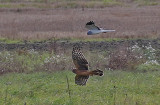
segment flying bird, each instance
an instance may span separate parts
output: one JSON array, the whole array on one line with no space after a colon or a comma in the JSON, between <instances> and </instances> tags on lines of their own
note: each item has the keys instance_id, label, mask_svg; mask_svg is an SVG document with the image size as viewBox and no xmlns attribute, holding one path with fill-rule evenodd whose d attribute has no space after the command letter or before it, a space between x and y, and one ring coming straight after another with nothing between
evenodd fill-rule
<instances>
[{"instance_id":1,"label":"flying bird","mask_svg":"<svg viewBox=\"0 0 160 105\"><path fill-rule=\"evenodd\" d=\"M102 71L98 69L90 71L88 69L88 62L85 58L83 54L80 49L80 46L79 45L75 45L73 48L72 55L73 62L75 65L76 69L73 69L72 72L76 74L75 79L75 84L83 86L84 85L86 85L86 83L90 75L91 76L96 75L101 76L103 75L103 71Z\"/></svg>"},{"instance_id":2,"label":"flying bird","mask_svg":"<svg viewBox=\"0 0 160 105\"><path fill-rule=\"evenodd\" d=\"M90 30L87 32L87 35L92 35L102 33L110 32L114 32L116 30L106 30L102 28L99 28L98 25L97 27L93 21L91 21L85 24L87 25L85 27Z\"/></svg>"}]
</instances>

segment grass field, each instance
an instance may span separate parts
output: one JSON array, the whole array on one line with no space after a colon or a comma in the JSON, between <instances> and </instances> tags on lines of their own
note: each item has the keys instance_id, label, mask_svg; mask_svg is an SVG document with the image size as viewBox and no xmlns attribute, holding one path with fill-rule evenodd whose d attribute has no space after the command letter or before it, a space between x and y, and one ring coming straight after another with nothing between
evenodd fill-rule
<instances>
[{"instance_id":1,"label":"grass field","mask_svg":"<svg viewBox=\"0 0 160 105\"><path fill-rule=\"evenodd\" d=\"M26 105L158 105L160 102L159 98L160 96L160 72L154 72L140 73L136 72L116 71L105 71L103 77L90 77L88 81L87 86L79 86L75 85L74 80L74 74L70 71L64 71L52 73L40 72L29 74L23 74L13 73L0 76L0 103L3 105L22 105L26 102ZM70 89L70 94L71 98L69 98L66 75L68 77Z\"/></svg>"},{"instance_id":2,"label":"grass field","mask_svg":"<svg viewBox=\"0 0 160 105\"><path fill-rule=\"evenodd\" d=\"M159 47L160 43L160 4L160 0L86 0L60 0L0 0L0 80L0 105L159 105L160 103L160 51ZM100 77L94 76L89 78L86 86L79 86L74 83L75 74L73 74L71 70L75 67L72 61L72 48L75 43L79 43L83 47L82 50L89 63L90 70L98 68L104 71L104 76ZM95 21L96 25L108 29L115 29L116 31L112 33L106 33L93 36L86 36L87 30L84 25L89 21Z\"/></svg>"},{"instance_id":3,"label":"grass field","mask_svg":"<svg viewBox=\"0 0 160 105\"><path fill-rule=\"evenodd\" d=\"M74 79L75 75L71 71L74 66L72 62L71 55L71 48L67 48L67 50L63 51L64 49L56 53L52 51L39 51L23 49L19 49L12 51L1 51L0 56L0 103L3 105L68 105L158 105L160 102L159 98L160 94L159 88L160 86L160 70L159 60L158 49L155 49L150 46L141 48L137 45L131 47L127 47L128 51L121 47L114 51L110 54L104 51L98 52L98 50L90 51L84 45L84 54L90 63L90 69L99 68L104 71L104 77L98 77L96 76L90 77L86 86L79 86L74 83ZM67 77L69 81L69 88L68 90ZM111 71L107 66L111 67ZM111 63L111 66L107 65ZM120 62L115 62L118 60ZM117 55L117 51L119 52Z\"/></svg>"},{"instance_id":4,"label":"grass field","mask_svg":"<svg viewBox=\"0 0 160 105\"><path fill-rule=\"evenodd\" d=\"M28 6L28 7L45 8L77 8L81 7L90 8L98 8L96 7L100 8L116 6L128 6L130 4L136 4L140 6L150 6L159 5L160 2L157 0L86 0L88 1L84 0L1 0L0 2L5 3L14 3L16 4L15 7L12 5L5 4L0 6L0 8L5 7L9 7L16 8L14 7L24 8Z\"/></svg>"}]
</instances>

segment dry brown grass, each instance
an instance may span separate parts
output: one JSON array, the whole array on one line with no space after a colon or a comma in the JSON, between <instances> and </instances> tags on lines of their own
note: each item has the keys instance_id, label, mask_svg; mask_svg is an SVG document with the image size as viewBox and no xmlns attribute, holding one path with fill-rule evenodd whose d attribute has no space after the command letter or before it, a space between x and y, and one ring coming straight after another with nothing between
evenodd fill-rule
<instances>
[{"instance_id":1,"label":"dry brown grass","mask_svg":"<svg viewBox=\"0 0 160 105\"><path fill-rule=\"evenodd\" d=\"M84 8L84 12L81 8L75 9L41 9L31 8L19 9L17 12L17 9L0 9L0 36L12 39L46 39L55 37L60 38L68 37L85 38L101 37L102 38L155 38L160 36L160 15L159 6L147 7L137 7L131 6L133 7L116 7L98 8L100 9L94 8L90 9ZM84 27L86 23L87 22L91 20L94 20L97 25L106 29L114 29L117 31L111 33L101 34L97 36L88 36L86 35L87 29Z\"/></svg>"},{"instance_id":2,"label":"dry brown grass","mask_svg":"<svg viewBox=\"0 0 160 105\"><path fill-rule=\"evenodd\" d=\"M126 45L122 46L116 47L118 48L114 50L112 51L111 51L109 59L108 67L111 69L115 70L119 69L117 70L124 70L122 69L129 70L135 70L137 66L147 61L146 60L144 57L144 55L142 51L141 52L139 51L132 51L131 47L130 47Z\"/></svg>"}]
</instances>

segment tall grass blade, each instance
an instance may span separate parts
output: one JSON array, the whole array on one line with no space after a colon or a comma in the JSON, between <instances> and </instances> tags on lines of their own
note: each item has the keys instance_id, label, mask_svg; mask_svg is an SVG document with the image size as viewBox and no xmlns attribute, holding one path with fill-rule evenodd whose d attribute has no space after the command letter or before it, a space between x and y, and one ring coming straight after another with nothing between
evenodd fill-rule
<instances>
[{"instance_id":1,"label":"tall grass blade","mask_svg":"<svg viewBox=\"0 0 160 105\"><path fill-rule=\"evenodd\" d=\"M68 77L66 74L67 83L68 93L70 101L71 101L71 97L70 88Z\"/></svg>"}]
</instances>

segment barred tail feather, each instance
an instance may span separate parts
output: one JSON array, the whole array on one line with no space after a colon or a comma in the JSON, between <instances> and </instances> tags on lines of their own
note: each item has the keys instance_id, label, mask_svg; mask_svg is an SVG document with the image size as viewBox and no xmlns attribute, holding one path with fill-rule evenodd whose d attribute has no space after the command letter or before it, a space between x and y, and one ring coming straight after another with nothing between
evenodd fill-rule
<instances>
[{"instance_id":1,"label":"barred tail feather","mask_svg":"<svg viewBox=\"0 0 160 105\"><path fill-rule=\"evenodd\" d=\"M98 69L97 70L93 70L92 73L94 75L103 76L103 71L102 71Z\"/></svg>"}]
</instances>

